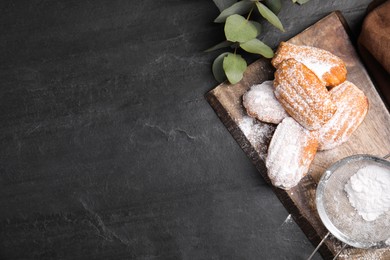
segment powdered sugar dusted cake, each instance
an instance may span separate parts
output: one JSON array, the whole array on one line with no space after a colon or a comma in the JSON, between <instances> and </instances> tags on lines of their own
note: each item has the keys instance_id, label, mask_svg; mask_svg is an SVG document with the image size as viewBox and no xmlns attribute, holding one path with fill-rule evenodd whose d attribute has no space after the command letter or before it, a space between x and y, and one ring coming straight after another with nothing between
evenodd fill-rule
<instances>
[{"instance_id":1,"label":"powdered sugar dusted cake","mask_svg":"<svg viewBox=\"0 0 390 260\"><path fill-rule=\"evenodd\" d=\"M289 59L281 62L276 70L274 83L275 89L274 93L276 97L287 112L287 113L308 130L314 130L318 129L328 121L329 121L336 111L337 107L333 102L326 87L311 70L307 68L304 64L293 59Z\"/></svg>"},{"instance_id":2,"label":"powdered sugar dusted cake","mask_svg":"<svg viewBox=\"0 0 390 260\"><path fill-rule=\"evenodd\" d=\"M307 46L298 46L282 42L272 62L276 69L273 85L274 89L272 95L272 81L267 81L259 85L254 85L243 97L243 104L249 116L256 118L261 121L275 124L279 123L268 147L268 154L262 152L262 159L266 156L265 163L268 170L268 175L273 185L285 189L289 189L297 185L302 178L306 175L318 149L323 150L332 149L346 141L363 121L368 109L368 101L364 93L351 82L345 81L347 72L344 63L341 59L327 51ZM329 92L327 86L334 86ZM244 135L251 137L250 132Z\"/></svg>"},{"instance_id":3,"label":"powdered sugar dusted cake","mask_svg":"<svg viewBox=\"0 0 390 260\"><path fill-rule=\"evenodd\" d=\"M248 114L249 115L263 122L277 124L281 122L285 118L289 116L276 98L274 92L273 81L266 81L257 85L253 85L248 92L245 93L243 97L243 104Z\"/></svg>"},{"instance_id":4,"label":"powdered sugar dusted cake","mask_svg":"<svg viewBox=\"0 0 390 260\"><path fill-rule=\"evenodd\" d=\"M345 64L342 59L331 53L325 50L309 46L301 46L295 45L290 43L282 42L279 46L274 57L272 61L273 66L277 68L282 61L292 58L302 63L315 73L320 80L327 86L334 86L338 85L346 80L347 71Z\"/></svg>"},{"instance_id":5,"label":"powdered sugar dusted cake","mask_svg":"<svg viewBox=\"0 0 390 260\"><path fill-rule=\"evenodd\" d=\"M337 110L334 116L323 126L318 130L319 134L319 150L326 150L331 149L347 141L348 139L363 121L368 111L368 99L361 90L352 83L346 80L345 82L334 88L330 91L331 97L337 106Z\"/></svg>"},{"instance_id":6,"label":"powdered sugar dusted cake","mask_svg":"<svg viewBox=\"0 0 390 260\"><path fill-rule=\"evenodd\" d=\"M309 169L311 163L316 153L318 144L315 131L308 131L299 124L293 119L293 118L289 117L283 120L277 127L269 145L267 158L266 159L266 166L268 170L268 175L273 185L285 189L289 189L298 184L302 177L306 175Z\"/></svg>"}]
</instances>

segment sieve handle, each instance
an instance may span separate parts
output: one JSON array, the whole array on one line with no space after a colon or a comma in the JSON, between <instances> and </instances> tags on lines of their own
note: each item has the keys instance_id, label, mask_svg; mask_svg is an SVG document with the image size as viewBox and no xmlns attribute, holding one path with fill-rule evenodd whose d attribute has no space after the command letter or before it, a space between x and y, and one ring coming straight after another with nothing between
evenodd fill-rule
<instances>
[{"instance_id":1,"label":"sieve handle","mask_svg":"<svg viewBox=\"0 0 390 260\"><path fill-rule=\"evenodd\" d=\"M319 249L322 244L323 244L330 234L330 232L328 232L320 242L317 247L316 247L312 253L307 259L307 260L311 260L312 258Z\"/></svg>"},{"instance_id":2,"label":"sieve handle","mask_svg":"<svg viewBox=\"0 0 390 260\"><path fill-rule=\"evenodd\" d=\"M334 260L338 259L337 258L347 245L347 244L344 243L342 247L339 251L335 256L333 259Z\"/></svg>"}]
</instances>

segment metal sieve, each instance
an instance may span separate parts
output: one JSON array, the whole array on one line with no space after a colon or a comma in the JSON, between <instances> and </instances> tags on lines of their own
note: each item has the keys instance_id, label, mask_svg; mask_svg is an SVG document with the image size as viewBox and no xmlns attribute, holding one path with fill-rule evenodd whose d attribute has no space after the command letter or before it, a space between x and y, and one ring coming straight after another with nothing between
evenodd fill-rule
<instances>
[{"instance_id":1,"label":"metal sieve","mask_svg":"<svg viewBox=\"0 0 390 260\"><path fill-rule=\"evenodd\" d=\"M316 192L316 204L318 213L324 225L332 235L344 243L357 248L378 248L387 247L390 240L390 211L385 212L373 221L365 221L351 205L344 189L351 176L355 174L361 168L371 165L375 165L387 169L390 175L390 162L381 158L370 155L363 154L350 156L340 160L335 163L326 170L320 180ZM327 237L329 233L321 242L309 258L310 259ZM390 157L390 154L384 157L385 158ZM335 258L342 252L340 251Z\"/></svg>"}]
</instances>

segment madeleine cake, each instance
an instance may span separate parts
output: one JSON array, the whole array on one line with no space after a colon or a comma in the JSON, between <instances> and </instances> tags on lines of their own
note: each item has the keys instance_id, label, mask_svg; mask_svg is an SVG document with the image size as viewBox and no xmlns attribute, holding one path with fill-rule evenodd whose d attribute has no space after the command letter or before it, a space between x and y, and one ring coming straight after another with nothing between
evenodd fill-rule
<instances>
[{"instance_id":1,"label":"madeleine cake","mask_svg":"<svg viewBox=\"0 0 390 260\"><path fill-rule=\"evenodd\" d=\"M343 60L330 52L325 50L309 46L300 46L285 42L282 42L279 46L272 61L273 66L276 68L285 60L292 58L302 63L316 74L317 77L327 86L333 87L340 84L346 80L347 71L346 66Z\"/></svg>"},{"instance_id":2,"label":"madeleine cake","mask_svg":"<svg viewBox=\"0 0 390 260\"><path fill-rule=\"evenodd\" d=\"M257 85L253 85L243 96L243 104L246 109L248 115L257 119L263 122L277 124L281 122L285 118L289 116L282 106L276 98L274 94L273 81L266 81Z\"/></svg>"},{"instance_id":3,"label":"madeleine cake","mask_svg":"<svg viewBox=\"0 0 390 260\"><path fill-rule=\"evenodd\" d=\"M298 184L301 179L306 175L317 151L318 143L316 135L316 131L310 131L304 128L291 117L287 117L278 125L272 138L268 150L268 154L266 160L266 166L268 170L268 176L274 186L285 189L289 189Z\"/></svg>"},{"instance_id":4,"label":"madeleine cake","mask_svg":"<svg viewBox=\"0 0 390 260\"><path fill-rule=\"evenodd\" d=\"M327 89L314 73L303 64L293 59L289 59L281 62L276 70L274 84L275 89L274 92L276 97L287 112L292 117L303 126L309 130L314 130L318 129L331 119L337 109L336 105L333 102Z\"/></svg>"},{"instance_id":5,"label":"madeleine cake","mask_svg":"<svg viewBox=\"0 0 390 260\"><path fill-rule=\"evenodd\" d=\"M348 81L346 81L340 85L335 87L330 91L331 97L337 107L337 110L334 116L323 126L318 130L319 134L319 150L326 150L331 149L347 141L348 139L363 121L368 111L368 99L361 90L352 83Z\"/></svg>"}]
</instances>

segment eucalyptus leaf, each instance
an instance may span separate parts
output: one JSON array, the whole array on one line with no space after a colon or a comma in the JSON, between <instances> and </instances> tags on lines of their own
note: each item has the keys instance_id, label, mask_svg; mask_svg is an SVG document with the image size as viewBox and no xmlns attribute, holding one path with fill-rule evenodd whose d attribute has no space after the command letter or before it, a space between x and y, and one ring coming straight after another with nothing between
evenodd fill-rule
<instances>
[{"instance_id":1,"label":"eucalyptus leaf","mask_svg":"<svg viewBox=\"0 0 390 260\"><path fill-rule=\"evenodd\" d=\"M212 71L215 78L220 83L226 80L227 78L223 68L223 64L224 58L230 53L228 52L223 52L225 53L220 54L214 61L212 65Z\"/></svg>"},{"instance_id":2,"label":"eucalyptus leaf","mask_svg":"<svg viewBox=\"0 0 390 260\"><path fill-rule=\"evenodd\" d=\"M285 31L281 22L277 16L269 9L263 4L259 2L256 2L256 5L262 17L263 17L273 25L280 30L284 32Z\"/></svg>"},{"instance_id":3,"label":"eucalyptus leaf","mask_svg":"<svg viewBox=\"0 0 390 260\"><path fill-rule=\"evenodd\" d=\"M299 3L301 5L306 3L311 0L296 0L295 2Z\"/></svg>"},{"instance_id":4,"label":"eucalyptus leaf","mask_svg":"<svg viewBox=\"0 0 390 260\"><path fill-rule=\"evenodd\" d=\"M257 35L256 38L259 34L260 36L260 34L262 30L262 26L259 22L253 21L249 21L251 24L255 26L257 31Z\"/></svg>"},{"instance_id":5,"label":"eucalyptus leaf","mask_svg":"<svg viewBox=\"0 0 390 260\"><path fill-rule=\"evenodd\" d=\"M282 5L281 0L265 0L263 1L266 6L275 14L278 14L280 12Z\"/></svg>"},{"instance_id":6,"label":"eucalyptus leaf","mask_svg":"<svg viewBox=\"0 0 390 260\"><path fill-rule=\"evenodd\" d=\"M205 50L205 52L209 52L214 51L219 49L228 47L233 45L235 43L233 43L229 41L224 41L220 43L215 45L215 46L212 47Z\"/></svg>"},{"instance_id":7,"label":"eucalyptus leaf","mask_svg":"<svg viewBox=\"0 0 390 260\"><path fill-rule=\"evenodd\" d=\"M272 58L274 54L272 49L264 43L261 41L257 39L253 39L251 40L240 44L240 47L246 51L250 53L252 53L259 54L267 58Z\"/></svg>"},{"instance_id":8,"label":"eucalyptus leaf","mask_svg":"<svg viewBox=\"0 0 390 260\"><path fill-rule=\"evenodd\" d=\"M227 78L231 84L235 84L241 80L243 76L243 74L247 67L247 63L246 62L241 56L237 54L233 54L229 53L223 60L223 68L227 77Z\"/></svg>"},{"instance_id":9,"label":"eucalyptus leaf","mask_svg":"<svg viewBox=\"0 0 390 260\"><path fill-rule=\"evenodd\" d=\"M238 1L236 0L213 0L213 1L220 11L220 12L229 7Z\"/></svg>"},{"instance_id":10,"label":"eucalyptus leaf","mask_svg":"<svg viewBox=\"0 0 390 260\"><path fill-rule=\"evenodd\" d=\"M233 42L245 42L252 39L256 38L259 34L260 32L260 24L256 22L250 21L249 21L240 15L235 14L230 16L226 19L225 28L224 26L225 35L227 40Z\"/></svg>"},{"instance_id":11,"label":"eucalyptus leaf","mask_svg":"<svg viewBox=\"0 0 390 260\"><path fill-rule=\"evenodd\" d=\"M242 15L247 13L254 7L254 3L250 1L239 1L221 12L219 16L213 21L217 23L221 23L225 22L228 17L234 14L238 14Z\"/></svg>"}]
</instances>

